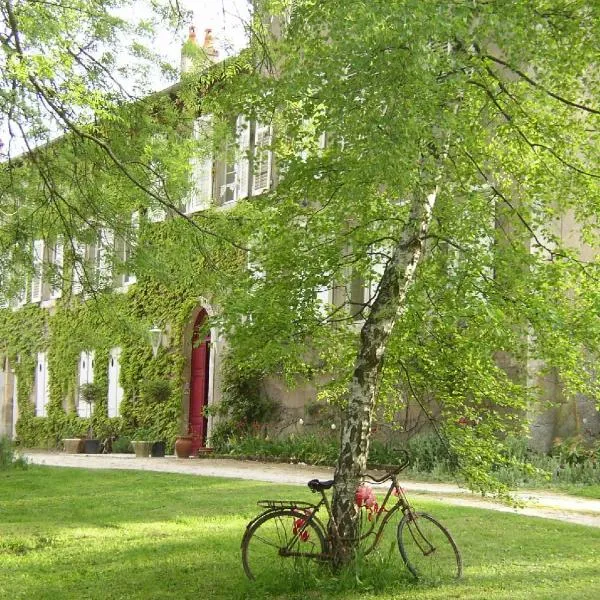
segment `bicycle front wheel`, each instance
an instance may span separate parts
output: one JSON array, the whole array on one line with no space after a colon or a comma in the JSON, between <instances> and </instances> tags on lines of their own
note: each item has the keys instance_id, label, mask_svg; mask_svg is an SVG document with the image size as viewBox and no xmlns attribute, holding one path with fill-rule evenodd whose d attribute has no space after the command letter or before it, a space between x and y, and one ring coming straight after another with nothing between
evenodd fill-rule
<instances>
[{"instance_id":1,"label":"bicycle front wheel","mask_svg":"<svg viewBox=\"0 0 600 600\"><path fill-rule=\"evenodd\" d=\"M398 527L397 535L400 553L407 567L414 577L429 581L446 581L459 578L462 574L462 559L457 546L447 529L431 516L425 513L406 512Z\"/></svg>"},{"instance_id":2,"label":"bicycle front wheel","mask_svg":"<svg viewBox=\"0 0 600 600\"><path fill-rule=\"evenodd\" d=\"M308 516L299 510L291 509L284 509L265 514L247 529L242 541L242 561L245 573L252 580L258 579L286 577L296 571L303 572L310 570L312 560L326 558L327 543L325 534L319 522L313 520L307 523Z\"/></svg>"}]
</instances>

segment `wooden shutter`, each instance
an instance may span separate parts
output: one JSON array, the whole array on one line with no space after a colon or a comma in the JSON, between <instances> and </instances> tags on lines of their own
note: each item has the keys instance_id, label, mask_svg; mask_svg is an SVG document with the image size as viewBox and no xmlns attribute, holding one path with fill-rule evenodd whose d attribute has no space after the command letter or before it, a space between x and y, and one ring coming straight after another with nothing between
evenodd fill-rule
<instances>
[{"instance_id":1,"label":"wooden shutter","mask_svg":"<svg viewBox=\"0 0 600 600\"><path fill-rule=\"evenodd\" d=\"M118 417L121 401L124 393L120 383L120 360L121 348L114 348L110 351L108 370L108 417Z\"/></svg>"},{"instance_id":2,"label":"wooden shutter","mask_svg":"<svg viewBox=\"0 0 600 600\"><path fill-rule=\"evenodd\" d=\"M239 115L236 122L236 127L238 158L236 162L236 187L235 200L245 199L248 195L250 168L250 164L248 158L248 154L250 147L250 124L244 116Z\"/></svg>"},{"instance_id":3,"label":"wooden shutter","mask_svg":"<svg viewBox=\"0 0 600 600\"><path fill-rule=\"evenodd\" d=\"M101 289L110 285L112 281L112 258L114 251L114 234L112 230L105 228L101 228L99 236L97 258L97 269L98 279L97 284Z\"/></svg>"},{"instance_id":4,"label":"wooden shutter","mask_svg":"<svg viewBox=\"0 0 600 600\"><path fill-rule=\"evenodd\" d=\"M13 301L13 305L15 308L19 308L27 304L28 299L28 295L29 283L27 278L24 278L23 282L23 286L16 295Z\"/></svg>"},{"instance_id":5,"label":"wooden shutter","mask_svg":"<svg viewBox=\"0 0 600 600\"><path fill-rule=\"evenodd\" d=\"M83 289L83 285L85 277L85 270L84 266L85 258L85 244L81 242L75 241L74 242L73 272L72 294L76 295L81 293Z\"/></svg>"},{"instance_id":6,"label":"wooden shutter","mask_svg":"<svg viewBox=\"0 0 600 600\"><path fill-rule=\"evenodd\" d=\"M318 286L315 290L317 302L317 312L322 316L326 315L332 302L333 291L332 287L324 287Z\"/></svg>"},{"instance_id":7,"label":"wooden shutter","mask_svg":"<svg viewBox=\"0 0 600 600\"><path fill-rule=\"evenodd\" d=\"M55 299L60 298L62 294L62 282L64 266L64 245L62 240L58 240L53 247L51 258L54 270L54 279L51 288L50 298Z\"/></svg>"},{"instance_id":8,"label":"wooden shutter","mask_svg":"<svg viewBox=\"0 0 600 600\"><path fill-rule=\"evenodd\" d=\"M201 155L193 157L191 161L191 178L190 195L186 210L190 213L196 212L208 208L212 202L213 192L213 159L211 149L201 148ZM197 142L211 143L212 115L205 115L197 119L194 125L194 137Z\"/></svg>"},{"instance_id":9,"label":"wooden shutter","mask_svg":"<svg viewBox=\"0 0 600 600\"><path fill-rule=\"evenodd\" d=\"M386 254L386 249L382 247L376 248L372 257L371 268L371 275L367 292L368 296L366 299L367 302L374 300L376 294L387 263Z\"/></svg>"},{"instance_id":10,"label":"wooden shutter","mask_svg":"<svg viewBox=\"0 0 600 600\"><path fill-rule=\"evenodd\" d=\"M258 195L267 191L270 187L271 174L272 152L268 149L271 142L271 126L258 123L257 122L255 132L253 177L252 194Z\"/></svg>"},{"instance_id":11,"label":"wooden shutter","mask_svg":"<svg viewBox=\"0 0 600 600\"><path fill-rule=\"evenodd\" d=\"M129 239L125 240L124 255L125 262L129 261L132 259L139 228L139 211L133 211L131 218L131 234ZM123 277L123 281L124 285L129 285L135 283L137 279L136 275L131 272L127 272Z\"/></svg>"},{"instance_id":12,"label":"wooden shutter","mask_svg":"<svg viewBox=\"0 0 600 600\"><path fill-rule=\"evenodd\" d=\"M34 271L31 282L31 302L40 302L42 299L43 271L44 253L44 244L43 240L35 240L33 243L33 269Z\"/></svg>"},{"instance_id":13,"label":"wooden shutter","mask_svg":"<svg viewBox=\"0 0 600 600\"><path fill-rule=\"evenodd\" d=\"M46 409L49 399L49 384L48 377L47 354L48 353L42 352L37 354L37 360L35 380L36 387L35 400L35 404L36 416L46 416Z\"/></svg>"}]
</instances>

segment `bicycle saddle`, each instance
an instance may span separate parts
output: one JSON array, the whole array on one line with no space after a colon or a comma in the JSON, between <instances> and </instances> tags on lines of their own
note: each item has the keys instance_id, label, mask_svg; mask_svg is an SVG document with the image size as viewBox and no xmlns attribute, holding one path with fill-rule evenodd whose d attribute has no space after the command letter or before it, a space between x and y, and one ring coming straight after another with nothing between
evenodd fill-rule
<instances>
[{"instance_id":1,"label":"bicycle saddle","mask_svg":"<svg viewBox=\"0 0 600 600\"><path fill-rule=\"evenodd\" d=\"M307 485L313 492L317 492L327 490L331 488L334 484L334 480L322 481L314 479L309 481Z\"/></svg>"}]
</instances>

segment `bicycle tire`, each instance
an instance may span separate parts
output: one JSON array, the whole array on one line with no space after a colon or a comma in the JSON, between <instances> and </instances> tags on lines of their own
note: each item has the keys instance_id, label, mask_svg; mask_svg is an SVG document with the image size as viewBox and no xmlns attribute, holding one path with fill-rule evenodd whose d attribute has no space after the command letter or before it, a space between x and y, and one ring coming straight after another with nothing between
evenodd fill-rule
<instances>
[{"instance_id":1,"label":"bicycle tire","mask_svg":"<svg viewBox=\"0 0 600 600\"><path fill-rule=\"evenodd\" d=\"M303 521L308 518L304 512L293 509L284 509L267 512L264 516L258 518L245 532L241 544L243 568L248 578L252 580L263 579L263 575L268 574L268 578L273 578L273 573L279 570L284 577L294 571L299 571L310 568L309 563L316 558L325 556L327 552L327 546L326 535L320 522L313 518L305 527ZM299 552L315 556L285 556L281 554L281 550L287 548L293 552ZM290 542L292 546L288 548Z\"/></svg>"},{"instance_id":2,"label":"bicycle tire","mask_svg":"<svg viewBox=\"0 0 600 600\"><path fill-rule=\"evenodd\" d=\"M462 572L462 558L455 542L448 530L429 514L416 512L406 512L398 526L397 536L400 553L406 566L415 578L431 581L444 581L461 578Z\"/></svg>"}]
</instances>

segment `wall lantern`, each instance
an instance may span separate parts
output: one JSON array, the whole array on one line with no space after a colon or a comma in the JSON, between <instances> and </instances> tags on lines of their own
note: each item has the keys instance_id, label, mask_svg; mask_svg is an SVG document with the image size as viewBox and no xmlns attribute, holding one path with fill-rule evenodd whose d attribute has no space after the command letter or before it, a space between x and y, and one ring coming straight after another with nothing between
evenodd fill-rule
<instances>
[{"instance_id":1,"label":"wall lantern","mask_svg":"<svg viewBox=\"0 0 600 600\"><path fill-rule=\"evenodd\" d=\"M153 357L156 358L162 340L162 336L163 332L156 324L149 330L151 346L152 346Z\"/></svg>"}]
</instances>

